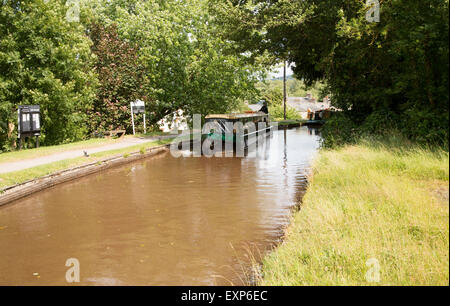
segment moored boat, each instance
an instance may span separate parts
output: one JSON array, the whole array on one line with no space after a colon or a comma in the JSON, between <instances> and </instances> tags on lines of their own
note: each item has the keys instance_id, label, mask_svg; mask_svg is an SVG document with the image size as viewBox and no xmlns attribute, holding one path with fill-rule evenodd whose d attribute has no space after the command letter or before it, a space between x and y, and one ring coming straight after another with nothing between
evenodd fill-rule
<instances>
[{"instance_id":1,"label":"moored boat","mask_svg":"<svg viewBox=\"0 0 450 306\"><path fill-rule=\"evenodd\" d=\"M260 136L271 131L270 117L268 114L261 112L250 112L252 113L234 114L212 114L205 117L205 127L203 131L203 140L213 142L221 141L235 144L242 140L244 148L256 141L258 136Z\"/></svg>"}]
</instances>

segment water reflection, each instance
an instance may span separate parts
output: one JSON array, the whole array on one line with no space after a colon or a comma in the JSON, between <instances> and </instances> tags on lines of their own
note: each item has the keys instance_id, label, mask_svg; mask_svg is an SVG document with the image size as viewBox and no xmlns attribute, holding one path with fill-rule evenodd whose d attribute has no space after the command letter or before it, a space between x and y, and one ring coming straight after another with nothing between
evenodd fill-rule
<instances>
[{"instance_id":1,"label":"water reflection","mask_svg":"<svg viewBox=\"0 0 450 306\"><path fill-rule=\"evenodd\" d=\"M306 185L308 166L318 147L319 136L311 135L306 127L293 130L279 131L259 144L254 158L174 158L168 153L154 158L116 168L44 191L0 209L0 226L6 228L0 232L0 284L65 285L66 258L74 257L80 260L82 284L115 285L216 285L241 284L244 278L243 271L249 259L249 250L264 252L280 238L281 231L288 219L290 208L298 202ZM32 274L39 273L39 278Z\"/></svg>"}]
</instances>

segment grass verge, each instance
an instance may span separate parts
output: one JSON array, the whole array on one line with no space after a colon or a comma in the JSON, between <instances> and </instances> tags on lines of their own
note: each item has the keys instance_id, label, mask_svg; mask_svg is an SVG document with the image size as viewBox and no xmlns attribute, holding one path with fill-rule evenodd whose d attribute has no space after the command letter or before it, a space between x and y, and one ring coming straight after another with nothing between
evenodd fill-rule
<instances>
[{"instance_id":1,"label":"grass verge","mask_svg":"<svg viewBox=\"0 0 450 306\"><path fill-rule=\"evenodd\" d=\"M93 139L67 144L52 146L43 147L30 149L26 149L19 151L9 152L0 154L0 163L16 162L24 159L37 158L54 154L61 153L67 151L81 149L87 149L104 145L113 144L122 140L120 139L93 138ZM125 136L128 137L133 137L131 136Z\"/></svg>"},{"instance_id":2,"label":"grass verge","mask_svg":"<svg viewBox=\"0 0 450 306\"><path fill-rule=\"evenodd\" d=\"M449 174L449 153L441 151L435 151L407 146L389 146L364 140L360 145L349 146L336 150L323 150L315 161L314 173L300 211L295 213L291 224L286 233L285 242L263 260L261 285L449 285L449 203L448 196Z\"/></svg>"},{"instance_id":3,"label":"grass verge","mask_svg":"<svg viewBox=\"0 0 450 306\"><path fill-rule=\"evenodd\" d=\"M281 121L276 121L278 122L278 126L281 127L293 125L300 125L304 124L307 120L279 120Z\"/></svg>"},{"instance_id":4,"label":"grass verge","mask_svg":"<svg viewBox=\"0 0 450 306\"><path fill-rule=\"evenodd\" d=\"M19 171L2 174L0 174L0 189L17 184L48 175L52 173L95 162L111 157L122 155L124 156L134 152L144 152L149 148L170 143L172 139L167 139L138 145L116 150L106 151L93 154L88 157L83 157L65 160L36 167Z\"/></svg>"}]
</instances>

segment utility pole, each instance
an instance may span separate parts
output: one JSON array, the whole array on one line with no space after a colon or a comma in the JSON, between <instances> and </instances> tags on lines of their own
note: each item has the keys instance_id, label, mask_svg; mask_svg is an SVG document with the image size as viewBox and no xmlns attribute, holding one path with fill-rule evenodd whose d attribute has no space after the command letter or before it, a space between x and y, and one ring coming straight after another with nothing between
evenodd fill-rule
<instances>
[{"instance_id":1,"label":"utility pole","mask_svg":"<svg viewBox=\"0 0 450 306\"><path fill-rule=\"evenodd\" d=\"M286 120L287 119L286 110L287 97L286 80L286 61L284 61L284 78L283 83L284 90L283 88L284 94L284 98L283 96L284 104L284 120Z\"/></svg>"}]
</instances>

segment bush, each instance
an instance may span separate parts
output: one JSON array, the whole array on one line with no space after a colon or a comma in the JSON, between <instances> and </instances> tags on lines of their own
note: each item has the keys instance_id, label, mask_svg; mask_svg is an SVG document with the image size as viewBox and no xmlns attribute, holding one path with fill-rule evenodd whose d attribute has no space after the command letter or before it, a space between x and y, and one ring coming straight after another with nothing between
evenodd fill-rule
<instances>
[{"instance_id":1,"label":"bush","mask_svg":"<svg viewBox=\"0 0 450 306\"><path fill-rule=\"evenodd\" d=\"M349 143L355 143L359 137L360 133L355 123L343 113L334 113L331 118L326 121L325 125L321 128L322 140L322 144L324 147L331 148L343 145Z\"/></svg>"},{"instance_id":2,"label":"bush","mask_svg":"<svg viewBox=\"0 0 450 306\"><path fill-rule=\"evenodd\" d=\"M387 135L391 134L394 130L398 130L399 116L392 112L388 110L380 110L372 113L365 119L360 129L363 134L383 135Z\"/></svg>"},{"instance_id":3,"label":"bush","mask_svg":"<svg viewBox=\"0 0 450 306\"><path fill-rule=\"evenodd\" d=\"M406 111L404 120L401 120L400 129L405 136L419 143L424 143L441 146L448 151L449 146L449 113L444 111L440 114L427 110L414 110Z\"/></svg>"},{"instance_id":4,"label":"bush","mask_svg":"<svg viewBox=\"0 0 450 306\"><path fill-rule=\"evenodd\" d=\"M322 146L329 148L337 147L347 144L355 144L362 138L379 139L381 140L387 137L398 137L412 141L416 143L434 147L439 147L448 151L449 146L448 143L448 114L443 114L439 118L430 112L406 112L406 115L401 116L389 111L378 111L373 113L359 123L348 115L348 113L334 113L322 128Z\"/></svg>"},{"instance_id":5,"label":"bush","mask_svg":"<svg viewBox=\"0 0 450 306\"><path fill-rule=\"evenodd\" d=\"M266 101L267 102L269 106L277 106L282 105L283 101L283 90L279 88L266 88L268 89L263 89L261 95L261 99Z\"/></svg>"},{"instance_id":6,"label":"bush","mask_svg":"<svg viewBox=\"0 0 450 306\"><path fill-rule=\"evenodd\" d=\"M13 149L15 140L17 136L17 125L14 131L8 125L17 123L17 107L22 104L31 105L41 105L41 117L42 135L40 140L42 145L48 145L65 143L85 138L87 133L85 126L87 109L95 94L97 79L92 70L92 55L90 51L90 40L85 36L83 27L77 23L68 23L64 17L68 9L58 0L48 3L41 1L1 1L0 7L0 151Z\"/></svg>"},{"instance_id":7,"label":"bush","mask_svg":"<svg viewBox=\"0 0 450 306\"><path fill-rule=\"evenodd\" d=\"M323 80L332 99L333 106L347 113L347 118L340 118L345 121L351 120L348 127L333 126L337 121L332 122L329 129L346 130L344 135L329 135L326 141L352 139L354 124L360 133L372 131L376 137L390 131L393 124L412 140L430 144L439 144L448 147L449 122L449 0L384 0L380 8L381 18L379 22L366 22L367 7L362 0L324 0L284 1L268 0L264 1L246 1L253 4L262 2L266 4L252 10L247 5L235 6L230 0L224 18L229 24L229 37L242 44L241 51L267 53L277 56L287 53L288 61L294 63L295 77L310 85ZM243 19L247 20L244 26L240 23ZM387 108L390 112L384 113Z\"/></svg>"}]
</instances>

